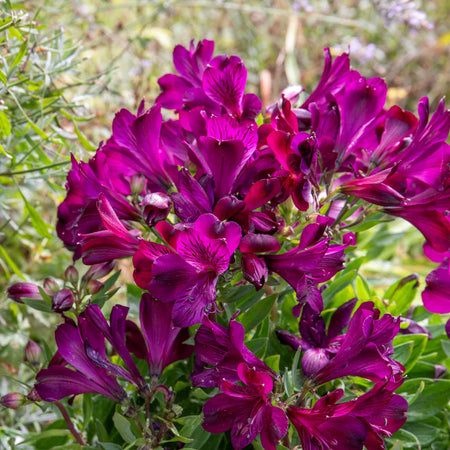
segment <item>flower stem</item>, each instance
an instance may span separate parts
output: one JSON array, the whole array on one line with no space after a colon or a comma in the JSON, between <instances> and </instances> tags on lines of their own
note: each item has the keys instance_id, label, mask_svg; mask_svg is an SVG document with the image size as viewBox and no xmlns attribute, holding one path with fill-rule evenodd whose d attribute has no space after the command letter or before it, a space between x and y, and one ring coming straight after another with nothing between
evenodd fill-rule
<instances>
[{"instance_id":1,"label":"flower stem","mask_svg":"<svg viewBox=\"0 0 450 450\"><path fill-rule=\"evenodd\" d=\"M73 436L79 445L86 446L87 444L81 435L76 429L66 409L63 404L59 401L55 401L54 403L61 413L65 421L68 428Z\"/></svg>"}]
</instances>

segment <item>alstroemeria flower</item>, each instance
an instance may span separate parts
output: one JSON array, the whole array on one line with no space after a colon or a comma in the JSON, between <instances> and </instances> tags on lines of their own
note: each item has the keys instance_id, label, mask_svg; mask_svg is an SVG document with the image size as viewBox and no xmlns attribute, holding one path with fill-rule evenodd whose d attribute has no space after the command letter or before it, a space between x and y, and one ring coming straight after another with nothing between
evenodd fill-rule
<instances>
[{"instance_id":1,"label":"alstroemeria flower","mask_svg":"<svg viewBox=\"0 0 450 450\"><path fill-rule=\"evenodd\" d=\"M356 299L353 299L340 306L332 315L328 329L326 330L325 322L320 314L316 312L307 304L303 305L301 318L299 322L299 330L301 337L292 334L281 330L277 331L277 336L282 343L290 345L296 351L299 347L305 352L302 358L302 368L304 373L307 377L311 377L329 362L336 354L339 350L345 335L340 334L348 323L350 319L351 313L356 303Z\"/></svg>"},{"instance_id":2,"label":"alstroemeria flower","mask_svg":"<svg viewBox=\"0 0 450 450\"><path fill-rule=\"evenodd\" d=\"M130 192L129 186L123 186L121 180L111 176L108 160L102 152L98 151L94 157L87 163L79 162L72 155L72 168L68 173L66 186L67 194L66 199L58 206L58 220L56 228L59 237L69 249L75 251L75 258L80 257L80 243L82 239L82 234L92 233L103 229L102 221L96 207L99 196L103 194L111 204L118 217L125 220L138 220L140 216L139 209L129 203L126 197Z\"/></svg>"},{"instance_id":3,"label":"alstroemeria flower","mask_svg":"<svg viewBox=\"0 0 450 450\"><path fill-rule=\"evenodd\" d=\"M212 322L205 317L195 336L195 343L196 361L194 373L191 376L194 386L212 387L217 386L224 380L234 383L240 381L237 370L239 363L244 363L249 367L255 368L261 372L267 373L276 379L278 375L252 353L244 344L245 332L243 325L234 320L231 320L227 329L219 324Z\"/></svg>"},{"instance_id":4,"label":"alstroemeria flower","mask_svg":"<svg viewBox=\"0 0 450 450\"><path fill-rule=\"evenodd\" d=\"M291 406L286 410L290 420L296 428L302 443L302 447L306 450L318 450L332 448L338 450L362 450L364 445L368 450L385 450L383 436L389 436L400 428L406 420L407 402L403 397L392 393L404 380L376 384L370 391L354 400L341 403L337 403L344 394L343 390L339 389L328 394L317 401L311 409Z\"/></svg>"},{"instance_id":5,"label":"alstroemeria flower","mask_svg":"<svg viewBox=\"0 0 450 450\"><path fill-rule=\"evenodd\" d=\"M120 220L104 194L100 194L97 203L97 209L105 229L82 236L81 247L81 251L83 263L89 265L109 262L116 259L133 255L137 250L139 245L140 231L133 229L129 231Z\"/></svg>"},{"instance_id":6,"label":"alstroemeria flower","mask_svg":"<svg viewBox=\"0 0 450 450\"><path fill-rule=\"evenodd\" d=\"M96 364L90 357L87 349L92 349L106 361L104 337L96 328L77 327L70 323L64 323L57 328L55 335L59 357L72 366L75 370L59 365L51 365L48 369L43 369L37 374L35 387L41 398L48 402L56 401L68 396L84 393L99 393L120 402L126 398L127 394L117 381L111 371L113 367L120 371L121 368L110 363L107 369ZM123 374L128 379L127 371L122 368ZM86 342L90 343L87 347Z\"/></svg>"},{"instance_id":7,"label":"alstroemeria flower","mask_svg":"<svg viewBox=\"0 0 450 450\"><path fill-rule=\"evenodd\" d=\"M281 254L263 256L269 270L278 274L290 284L296 292L297 298L301 304L308 303L317 313L323 310L322 298L316 284L327 281L333 277L337 272L343 269L344 251L352 241L344 238L344 245L330 244L330 238L323 238L327 223L327 219L319 216L316 223L307 225L302 233L298 247Z\"/></svg>"},{"instance_id":8,"label":"alstroemeria flower","mask_svg":"<svg viewBox=\"0 0 450 450\"><path fill-rule=\"evenodd\" d=\"M172 319L172 312L173 304L161 302L154 299L148 294L143 294L140 304L140 320L142 333L134 322L127 321L126 328L127 348L139 358L147 360L151 377L159 377L166 366L176 361L188 358L193 353L193 346L184 343L189 337L189 333L187 328L181 328L174 326Z\"/></svg>"},{"instance_id":9,"label":"alstroemeria flower","mask_svg":"<svg viewBox=\"0 0 450 450\"><path fill-rule=\"evenodd\" d=\"M450 299L449 295L450 283L450 276L449 261L447 257L440 265L439 267L427 275L426 280L426 287L422 294L423 304L427 310L435 313L442 314L450 312Z\"/></svg>"},{"instance_id":10,"label":"alstroemeria flower","mask_svg":"<svg viewBox=\"0 0 450 450\"><path fill-rule=\"evenodd\" d=\"M188 326L201 322L203 315L215 309L216 292L215 287L219 275L227 270L231 257L239 243L241 233L239 225L233 222L222 223L213 214L204 214L198 218L192 226L179 232L176 241L176 253L163 255L154 259L151 268L152 279L148 286L149 291L153 297L162 302L174 302L173 313L174 324L181 327Z\"/></svg>"},{"instance_id":11,"label":"alstroemeria flower","mask_svg":"<svg viewBox=\"0 0 450 450\"><path fill-rule=\"evenodd\" d=\"M345 376L359 376L376 382L390 379L393 375L404 373L404 366L389 357L393 352L392 341L400 329L400 319L387 314L380 318L380 311L374 308L373 302L365 302L358 309L350 320L347 331L339 349L333 358L311 377L317 385Z\"/></svg>"},{"instance_id":12,"label":"alstroemeria flower","mask_svg":"<svg viewBox=\"0 0 450 450\"><path fill-rule=\"evenodd\" d=\"M222 393L208 400L203 407L204 421L202 425L205 430L212 433L221 433L231 429L231 442L234 449L239 450L250 444L259 433L261 437L261 444L265 450L275 450L280 439L284 437L288 429L288 420L284 411L280 408L271 405L271 394L273 387L273 379L266 373L260 372L256 369L249 368L245 363L240 363L236 371L243 386L224 381L219 385Z\"/></svg>"}]
</instances>

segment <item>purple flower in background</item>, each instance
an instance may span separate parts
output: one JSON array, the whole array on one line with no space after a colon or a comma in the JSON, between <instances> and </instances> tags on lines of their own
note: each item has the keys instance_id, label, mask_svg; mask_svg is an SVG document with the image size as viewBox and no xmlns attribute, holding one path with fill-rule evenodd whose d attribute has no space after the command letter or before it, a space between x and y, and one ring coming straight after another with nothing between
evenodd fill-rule
<instances>
[{"instance_id":1,"label":"purple flower in background","mask_svg":"<svg viewBox=\"0 0 450 450\"><path fill-rule=\"evenodd\" d=\"M271 392L273 388L273 379L266 373L260 372L255 368L249 368L245 363L240 363L237 368L239 379L244 385L233 384L225 380L219 385L222 393L208 400L203 407L204 420L202 425L205 430L211 433L221 433L231 429L231 442L234 449L239 450L247 446L260 434L262 447L266 450L275 450L280 439L284 437L288 429L288 420L283 410L271 404Z\"/></svg>"}]
</instances>

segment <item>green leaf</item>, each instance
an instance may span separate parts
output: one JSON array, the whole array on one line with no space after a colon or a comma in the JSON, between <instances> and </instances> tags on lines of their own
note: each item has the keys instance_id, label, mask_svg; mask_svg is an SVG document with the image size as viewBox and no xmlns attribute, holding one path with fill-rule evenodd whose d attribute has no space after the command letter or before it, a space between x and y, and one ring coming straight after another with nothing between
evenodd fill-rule
<instances>
[{"instance_id":1,"label":"green leaf","mask_svg":"<svg viewBox=\"0 0 450 450\"><path fill-rule=\"evenodd\" d=\"M0 244L0 255L2 258L16 275L20 277L21 279L25 280L24 276L14 262L9 256L3 247Z\"/></svg>"},{"instance_id":2,"label":"green leaf","mask_svg":"<svg viewBox=\"0 0 450 450\"><path fill-rule=\"evenodd\" d=\"M401 440L399 441L403 444L401 448L408 448L406 449L412 448L416 450L421 448L420 443L417 437L412 433L404 429L401 429L392 435L391 440L396 439Z\"/></svg>"},{"instance_id":3,"label":"green leaf","mask_svg":"<svg viewBox=\"0 0 450 450\"><path fill-rule=\"evenodd\" d=\"M79 129L77 125L74 121L72 121L73 127L74 125L74 130L82 146L88 151L90 151L94 152L98 149L93 144L88 141L88 140L82 133Z\"/></svg>"},{"instance_id":4,"label":"green leaf","mask_svg":"<svg viewBox=\"0 0 450 450\"><path fill-rule=\"evenodd\" d=\"M405 373L408 373L414 366L424 351L428 341L428 336L425 334L410 334L408 335L399 335L395 337L393 341L394 349L394 359L398 361L405 366ZM407 352L406 356L405 350Z\"/></svg>"},{"instance_id":5,"label":"green leaf","mask_svg":"<svg viewBox=\"0 0 450 450\"><path fill-rule=\"evenodd\" d=\"M20 442L19 446L24 444L29 443L35 442L42 439L61 437L70 435L70 431L66 429L47 429L40 432L33 433L29 433L26 438L26 439Z\"/></svg>"},{"instance_id":6,"label":"green leaf","mask_svg":"<svg viewBox=\"0 0 450 450\"><path fill-rule=\"evenodd\" d=\"M414 274L403 278L392 285L386 292L384 298L390 301L387 310L391 315L399 315L404 313L408 310L416 295L419 284L418 279L418 275Z\"/></svg>"},{"instance_id":7,"label":"green leaf","mask_svg":"<svg viewBox=\"0 0 450 450\"><path fill-rule=\"evenodd\" d=\"M450 358L450 341L446 340L441 340L441 345L444 352L447 357Z\"/></svg>"},{"instance_id":8,"label":"green leaf","mask_svg":"<svg viewBox=\"0 0 450 450\"><path fill-rule=\"evenodd\" d=\"M1 69L0 71L0 80L4 85L6 88L7 84L7 78L5 74Z\"/></svg>"},{"instance_id":9,"label":"green leaf","mask_svg":"<svg viewBox=\"0 0 450 450\"><path fill-rule=\"evenodd\" d=\"M39 235L44 238L51 238L51 235L48 230L47 225L41 217L28 201L16 183L17 188L24 202L34 228Z\"/></svg>"},{"instance_id":10,"label":"green leaf","mask_svg":"<svg viewBox=\"0 0 450 450\"><path fill-rule=\"evenodd\" d=\"M408 422L420 421L432 417L441 410L446 407L450 399L450 380L443 379L439 380L423 379L413 379L409 380L407 379L401 387L395 392L400 393L415 393L419 382L423 381L425 385L424 389L409 408L408 411Z\"/></svg>"},{"instance_id":11,"label":"green leaf","mask_svg":"<svg viewBox=\"0 0 450 450\"><path fill-rule=\"evenodd\" d=\"M84 394L82 398L83 412L83 429L86 429L91 420L92 416L93 408L92 398L92 394L87 393L85 394Z\"/></svg>"},{"instance_id":12,"label":"green leaf","mask_svg":"<svg viewBox=\"0 0 450 450\"><path fill-rule=\"evenodd\" d=\"M276 300L277 296L274 294L263 299L258 302L249 310L240 316L236 319L242 324L247 332L251 330L261 323L269 314Z\"/></svg>"},{"instance_id":13,"label":"green leaf","mask_svg":"<svg viewBox=\"0 0 450 450\"><path fill-rule=\"evenodd\" d=\"M279 372L280 355L276 354L278 355L272 355L265 358L264 361L268 367L269 367L277 373Z\"/></svg>"},{"instance_id":14,"label":"green leaf","mask_svg":"<svg viewBox=\"0 0 450 450\"><path fill-rule=\"evenodd\" d=\"M27 52L28 42L26 41L24 41L21 46L12 63L10 66L9 70L9 74L11 74L12 71L15 66L19 64L26 53Z\"/></svg>"},{"instance_id":15,"label":"green leaf","mask_svg":"<svg viewBox=\"0 0 450 450\"><path fill-rule=\"evenodd\" d=\"M115 412L113 416L113 422L115 427L125 442L130 443L136 440L138 437L133 434L129 420L117 412Z\"/></svg>"},{"instance_id":16,"label":"green leaf","mask_svg":"<svg viewBox=\"0 0 450 450\"><path fill-rule=\"evenodd\" d=\"M10 121L4 112L0 110L0 136L8 137L11 133L11 125Z\"/></svg>"},{"instance_id":17,"label":"green leaf","mask_svg":"<svg viewBox=\"0 0 450 450\"><path fill-rule=\"evenodd\" d=\"M51 312L52 310L50 305L44 300L34 299L22 298L23 303L30 308L44 312Z\"/></svg>"},{"instance_id":18,"label":"green leaf","mask_svg":"<svg viewBox=\"0 0 450 450\"><path fill-rule=\"evenodd\" d=\"M327 307L335 295L342 290L352 283L356 276L357 272L356 269L345 274L340 277L335 279L325 290L322 294L324 307Z\"/></svg>"}]
</instances>

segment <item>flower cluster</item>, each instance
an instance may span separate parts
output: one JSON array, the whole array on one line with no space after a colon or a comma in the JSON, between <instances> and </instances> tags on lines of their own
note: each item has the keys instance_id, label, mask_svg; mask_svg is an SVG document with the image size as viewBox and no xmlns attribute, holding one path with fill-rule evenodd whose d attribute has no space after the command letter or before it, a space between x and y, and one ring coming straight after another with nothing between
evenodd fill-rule
<instances>
[{"instance_id":1,"label":"flower cluster","mask_svg":"<svg viewBox=\"0 0 450 450\"><path fill-rule=\"evenodd\" d=\"M427 98L419 103L419 118L397 106L385 109L386 85L381 78L366 79L350 67L348 53L333 59L326 48L324 71L316 89L307 97L300 86L286 89L278 102L261 114L261 102L255 94L245 93L247 70L238 56L213 56L214 42L204 40L187 48L178 45L174 51L175 74L167 74L158 80L162 92L148 111L142 101L136 115L123 109L114 118L112 138L101 144L93 158L83 163L73 158L67 181L67 196L58 209L57 233L64 243L89 269L81 286L90 295L89 284L111 271L116 259L132 257L135 284L144 291L140 303L140 326L127 319L127 307L113 306L108 324L98 304L86 304L75 291L75 318L62 314L72 308L74 291L59 289L52 297L54 311L61 312L64 322L55 330L58 350L49 367L37 373L36 393L45 401L57 401L65 397L90 392L102 394L129 408L129 414L138 417L124 382L135 386L136 393L145 399L146 412L158 389L165 391L168 409L174 398L166 386L157 385L165 367L196 352L191 381L194 386L221 390L203 405L204 429L214 434L231 430L231 446L241 450L259 436L265 450L274 450L281 439L287 445L290 420L304 449L384 449L383 438L398 430L406 419L407 402L394 392L403 382L404 367L392 358L392 342L400 327L400 320L377 310L372 302L359 303L354 299L337 308L326 326L322 293L327 283L345 267L346 252L357 244L351 228L375 210L405 219L418 228L426 239L426 254L442 265L428 277L423 302L433 311L450 312L450 304L443 291L450 283L447 259L450 245L449 184L450 146L444 142L450 128L450 116L442 101L430 120ZM305 381L299 392L285 392L281 375L254 354L245 343L246 330L237 317L228 315L226 301L220 295L233 279L233 286L248 283L271 294L270 277L277 277L291 287L297 300L292 314L299 319L299 335L278 329L278 339L302 354L301 365ZM332 388L334 380L351 376L366 379L373 387L342 402L344 390ZM41 298L44 290L28 284L11 286L9 293L14 300ZM167 430L160 423L158 433L144 435L156 446ZM149 372L143 372L136 359L147 360ZM153 418L147 417L150 429L154 429Z\"/></svg>"}]
</instances>

